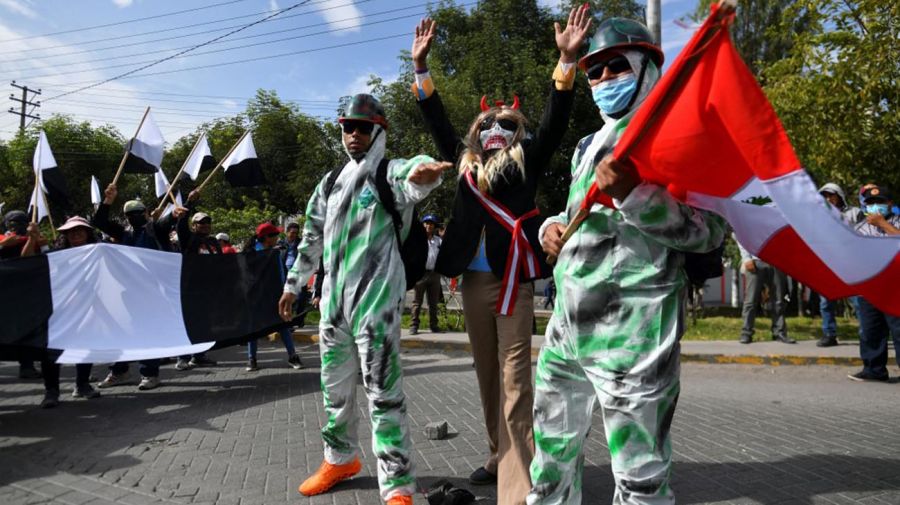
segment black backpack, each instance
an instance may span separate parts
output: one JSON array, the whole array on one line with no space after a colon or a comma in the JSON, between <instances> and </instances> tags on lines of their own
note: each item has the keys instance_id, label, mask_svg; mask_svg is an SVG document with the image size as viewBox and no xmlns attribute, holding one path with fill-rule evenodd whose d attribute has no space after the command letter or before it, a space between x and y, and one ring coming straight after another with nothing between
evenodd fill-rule
<instances>
[{"instance_id":1,"label":"black backpack","mask_svg":"<svg viewBox=\"0 0 900 505\"><path fill-rule=\"evenodd\" d=\"M704 253L681 252L684 256L684 270L691 284L701 286L704 284L707 279L716 278L722 276L724 272L723 261L725 245L724 241L714 250ZM593 139L594 133L580 141L577 147L579 154L579 159L584 156ZM595 166L608 151L599 150L593 162Z\"/></svg>"},{"instance_id":2,"label":"black backpack","mask_svg":"<svg viewBox=\"0 0 900 505\"><path fill-rule=\"evenodd\" d=\"M419 222L418 210L414 207L412 218L412 225L405 241L401 240L401 233L403 225L402 217L395 206L393 192L387 179L387 171L389 160L383 158L377 168L376 173L376 186L379 201L392 218L393 226L398 246L404 266L407 290L412 289L418 281L424 277L428 252L427 236L423 226L416 226ZM325 183L323 189L326 199L330 195L336 180L343 168L340 167L332 171Z\"/></svg>"}]
</instances>

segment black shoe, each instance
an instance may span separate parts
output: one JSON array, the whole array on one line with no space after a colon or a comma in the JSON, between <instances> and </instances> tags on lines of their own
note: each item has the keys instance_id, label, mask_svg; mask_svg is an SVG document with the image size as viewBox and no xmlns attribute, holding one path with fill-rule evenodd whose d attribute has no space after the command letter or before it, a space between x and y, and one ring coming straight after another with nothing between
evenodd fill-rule
<instances>
[{"instance_id":1,"label":"black shoe","mask_svg":"<svg viewBox=\"0 0 900 505\"><path fill-rule=\"evenodd\" d=\"M252 371L256 371L260 368L258 368L257 360L253 358L249 359L246 367L245 366L245 371L251 372Z\"/></svg>"},{"instance_id":2,"label":"black shoe","mask_svg":"<svg viewBox=\"0 0 900 505\"><path fill-rule=\"evenodd\" d=\"M439 328L431 328L430 331L432 333L439 334L444 332Z\"/></svg>"},{"instance_id":3,"label":"black shoe","mask_svg":"<svg viewBox=\"0 0 900 505\"><path fill-rule=\"evenodd\" d=\"M294 355L290 356L288 360L289 365L293 367L295 369L302 369L303 365L298 355L294 354Z\"/></svg>"},{"instance_id":4,"label":"black shoe","mask_svg":"<svg viewBox=\"0 0 900 505\"><path fill-rule=\"evenodd\" d=\"M750 344L752 341L752 337L748 335L741 335L740 340L739 338L739 343L744 344Z\"/></svg>"},{"instance_id":5,"label":"black shoe","mask_svg":"<svg viewBox=\"0 0 900 505\"><path fill-rule=\"evenodd\" d=\"M875 375L864 370L855 374L848 375L849 379L860 382L889 382L889 376L886 372L884 375Z\"/></svg>"},{"instance_id":6,"label":"black shoe","mask_svg":"<svg viewBox=\"0 0 900 505\"><path fill-rule=\"evenodd\" d=\"M773 340L779 341L786 344L796 344L797 342L796 340L786 335L782 335L780 336L773 336Z\"/></svg>"},{"instance_id":7,"label":"black shoe","mask_svg":"<svg viewBox=\"0 0 900 505\"><path fill-rule=\"evenodd\" d=\"M40 408L45 409L54 408L59 405L59 391L47 391L44 398L40 404Z\"/></svg>"},{"instance_id":8,"label":"black shoe","mask_svg":"<svg viewBox=\"0 0 900 505\"><path fill-rule=\"evenodd\" d=\"M497 476L489 472L483 467L480 467L472 473L469 477L469 483L473 485L487 485L496 484L497 480Z\"/></svg>"},{"instance_id":9,"label":"black shoe","mask_svg":"<svg viewBox=\"0 0 900 505\"><path fill-rule=\"evenodd\" d=\"M836 337L832 336L823 336L816 344L817 347L831 347L839 345Z\"/></svg>"},{"instance_id":10,"label":"black shoe","mask_svg":"<svg viewBox=\"0 0 900 505\"><path fill-rule=\"evenodd\" d=\"M411 326L409 334L412 335L417 335L418 333L418 327L414 326Z\"/></svg>"}]
</instances>

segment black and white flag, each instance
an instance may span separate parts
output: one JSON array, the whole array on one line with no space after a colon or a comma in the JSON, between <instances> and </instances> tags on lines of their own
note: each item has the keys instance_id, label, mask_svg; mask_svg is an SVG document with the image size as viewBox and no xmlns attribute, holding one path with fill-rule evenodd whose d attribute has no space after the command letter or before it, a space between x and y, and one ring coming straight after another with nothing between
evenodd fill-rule
<instances>
[{"instance_id":1,"label":"black and white flag","mask_svg":"<svg viewBox=\"0 0 900 505\"><path fill-rule=\"evenodd\" d=\"M277 308L283 285L280 268L280 254L276 250L227 255L182 255L141 248L100 243L0 262L0 285L15 285L16 289L0 290L0 317L4 322L4 331L0 333L0 346L17 346L62 351L57 361L61 363L96 363L139 360L190 354L264 335L285 324L279 318Z\"/></svg>"},{"instance_id":2,"label":"black and white flag","mask_svg":"<svg viewBox=\"0 0 900 505\"><path fill-rule=\"evenodd\" d=\"M35 222L40 223L45 217L49 216L49 209L47 203L46 195L44 191L44 183L42 179L42 170L35 170L35 176L37 179L37 183L34 188L29 203L28 210L28 214L32 216L35 212L34 210L36 207L36 218Z\"/></svg>"},{"instance_id":3,"label":"black and white flag","mask_svg":"<svg viewBox=\"0 0 900 505\"><path fill-rule=\"evenodd\" d=\"M58 167L54 156L52 152L45 132L41 129L33 157L33 166L36 178L39 172L43 191L52 202L60 209L67 210L69 206L69 198L68 191L65 179L61 171Z\"/></svg>"},{"instance_id":4,"label":"black and white flag","mask_svg":"<svg viewBox=\"0 0 900 505\"><path fill-rule=\"evenodd\" d=\"M190 177L192 180L196 180L200 172L208 171L212 169L216 166L216 162L211 153L206 134L202 133L185 164L183 173Z\"/></svg>"},{"instance_id":5,"label":"black and white flag","mask_svg":"<svg viewBox=\"0 0 900 505\"><path fill-rule=\"evenodd\" d=\"M128 155L123 169L123 173L143 173L152 174L160 170L164 152L164 138L159 128L148 111L135 137L129 141L126 147Z\"/></svg>"},{"instance_id":6,"label":"black and white flag","mask_svg":"<svg viewBox=\"0 0 900 505\"><path fill-rule=\"evenodd\" d=\"M252 139L252 134L248 131L222 163L225 173L226 180L234 187L245 187L261 185L265 183L265 179L255 149Z\"/></svg>"},{"instance_id":7,"label":"black and white flag","mask_svg":"<svg viewBox=\"0 0 900 505\"><path fill-rule=\"evenodd\" d=\"M168 180L163 171L164 170L159 169L154 175L155 193L157 198L161 198L167 193L170 186Z\"/></svg>"},{"instance_id":8,"label":"black and white flag","mask_svg":"<svg viewBox=\"0 0 900 505\"><path fill-rule=\"evenodd\" d=\"M91 202L95 209L102 203L103 199L102 194L100 190L99 183L95 176L91 175Z\"/></svg>"}]
</instances>

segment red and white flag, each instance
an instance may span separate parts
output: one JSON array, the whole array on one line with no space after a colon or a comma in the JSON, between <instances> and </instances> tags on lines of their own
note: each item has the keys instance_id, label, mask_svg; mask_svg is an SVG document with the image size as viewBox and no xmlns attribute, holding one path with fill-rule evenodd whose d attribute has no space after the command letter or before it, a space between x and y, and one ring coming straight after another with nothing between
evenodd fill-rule
<instances>
[{"instance_id":1,"label":"red and white flag","mask_svg":"<svg viewBox=\"0 0 900 505\"><path fill-rule=\"evenodd\" d=\"M858 294L888 314L900 315L900 237L863 237L848 227L820 195L808 173L803 169L772 106L732 44L727 27L734 15L717 15L717 5L633 118L613 152L617 159L628 159L636 166L642 179L667 187L675 197L695 207L717 212L729 221L742 245L755 255L832 300Z\"/></svg>"}]
</instances>

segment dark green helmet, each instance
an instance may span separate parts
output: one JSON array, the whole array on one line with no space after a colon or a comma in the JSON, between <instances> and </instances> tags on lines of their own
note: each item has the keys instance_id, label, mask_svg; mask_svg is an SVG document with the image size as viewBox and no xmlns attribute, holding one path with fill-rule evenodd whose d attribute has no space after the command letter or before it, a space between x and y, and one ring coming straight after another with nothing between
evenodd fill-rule
<instances>
[{"instance_id":1,"label":"dark green helmet","mask_svg":"<svg viewBox=\"0 0 900 505\"><path fill-rule=\"evenodd\" d=\"M346 107L338 121L342 123L346 120L358 120L372 122L378 124L387 129L388 125L383 107L377 99L370 95L366 94L357 94L351 98L350 102Z\"/></svg>"},{"instance_id":2,"label":"dark green helmet","mask_svg":"<svg viewBox=\"0 0 900 505\"><path fill-rule=\"evenodd\" d=\"M599 54L612 49L627 49L632 48L647 51L657 66L661 69L664 58L663 53L646 26L639 22L628 18L615 17L604 20L598 27L591 39L587 54L579 60L578 65L582 70L586 69L588 60L594 58Z\"/></svg>"}]
</instances>

